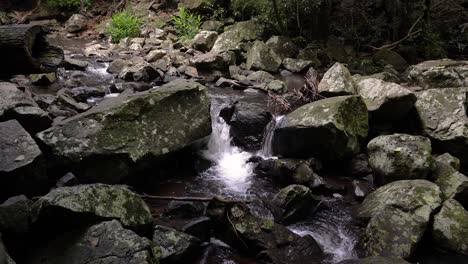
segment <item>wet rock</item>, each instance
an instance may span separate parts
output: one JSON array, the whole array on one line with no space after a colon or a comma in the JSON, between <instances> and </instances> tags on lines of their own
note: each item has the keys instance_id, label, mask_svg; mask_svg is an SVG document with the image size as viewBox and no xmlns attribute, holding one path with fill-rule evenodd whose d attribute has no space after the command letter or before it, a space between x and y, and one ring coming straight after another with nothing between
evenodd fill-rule
<instances>
[{"instance_id":1,"label":"wet rock","mask_svg":"<svg viewBox=\"0 0 468 264\"><path fill-rule=\"evenodd\" d=\"M176 201L171 201L166 209L163 214L165 217L176 218L191 218L198 217L203 215L205 210L205 206L202 203L198 202Z\"/></svg>"},{"instance_id":2,"label":"wet rock","mask_svg":"<svg viewBox=\"0 0 468 264\"><path fill-rule=\"evenodd\" d=\"M300 60L300 59L287 58L282 61L282 65L288 70L291 72L297 73L305 71L313 65L313 62L311 61Z\"/></svg>"},{"instance_id":3,"label":"wet rock","mask_svg":"<svg viewBox=\"0 0 468 264\"><path fill-rule=\"evenodd\" d=\"M294 221L298 220L315 210L318 203L313 197L311 191L308 187L301 185L291 185L282 189L274 196L272 203L281 209L281 211L277 218L280 222L286 223L290 223Z\"/></svg>"},{"instance_id":4,"label":"wet rock","mask_svg":"<svg viewBox=\"0 0 468 264\"><path fill-rule=\"evenodd\" d=\"M69 108L78 112L82 112L86 111L91 108L91 106L85 103L81 102L77 102L73 97L73 93L68 89L62 89L57 92L57 98L60 103L61 104Z\"/></svg>"},{"instance_id":5,"label":"wet rock","mask_svg":"<svg viewBox=\"0 0 468 264\"><path fill-rule=\"evenodd\" d=\"M459 158L462 162L468 160L468 117L465 112L464 103L466 99L468 88L447 88L445 89L430 89L416 93L417 97L416 108L420 118L424 132L433 141L433 145L441 151L447 152Z\"/></svg>"},{"instance_id":6,"label":"wet rock","mask_svg":"<svg viewBox=\"0 0 468 264\"><path fill-rule=\"evenodd\" d=\"M294 58L298 55L299 51L299 49L293 42L289 37L283 36L273 36L265 43L283 60L287 58Z\"/></svg>"},{"instance_id":7,"label":"wet rock","mask_svg":"<svg viewBox=\"0 0 468 264\"><path fill-rule=\"evenodd\" d=\"M116 183L121 181L130 174L132 167L148 162L153 162L169 153L177 151L187 147L194 142L207 136L211 133L211 126L209 106L210 101L205 87L197 83L184 80L176 80L161 87L140 93L121 95L119 97L106 99L97 106L86 112L68 119L37 135L40 140L50 147L54 154L64 161L70 161L76 169L75 174L81 180L83 176L89 181L96 181L108 183Z\"/></svg>"},{"instance_id":8,"label":"wet rock","mask_svg":"<svg viewBox=\"0 0 468 264\"><path fill-rule=\"evenodd\" d=\"M456 61L448 59L443 59L439 60L426 61L408 68L407 73L407 78L414 83L424 88L436 88L459 87L468 87L468 61Z\"/></svg>"},{"instance_id":9,"label":"wet rock","mask_svg":"<svg viewBox=\"0 0 468 264\"><path fill-rule=\"evenodd\" d=\"M355 83L349 71L343 64L339 63L335 63L324 75L320 83L319 82L318 90L321 95L328 97L343 95L348 95L356 93Z\"/></svg>"},{"instance_id":10,"label":"wet rock","mask_svg":"<svg viewBox=\"0 0 468 264\"><path fill-rule=\"evenodd\" d=\"M215 31L201 31L194 37L193 42L193 48L200 51L205 52L207 52L211 50L215 43L218 37L218 33Z\"/></svg>"},{"instance_id":11,"label":"wet rock","mask_svg":"<svg viewBox=\"0 0 468 264\"><path fill-rule=\"evenodd\" d=\"M74 33L82 31L86 29L87 28L88 20L86 17L80 14L74 14L69 18L65 24L65 27L68 33Z\"/></svg>"},{"instance_id":12,"label":"wet rock","mask_svg":"<svg viewBox=\"0 0 468 264\"><path fill-rule=\"evenodd\" d=\"M56 184L56 187L68 187L75 186L79 184L79 181L73 173L69 172L59 179Z\"/></svg>"},{"instance_id":13,"label":"wet rock","mask_svg":"<svg viewBox=\"0 0 468 264\"><path fill-rule=\"evenodd\" d=\"M272 115L266 110L264 105L257 103L241 101L238 101L231 106L232 110L232 115L224 120L231 126L230 131L234 144L247 150L252 151L260 149L263 139L263 133L264 129L272 119Z\"/></svg>"},{"instance_id":14,"label":"wet rock","mask_svg":"<svg viewBox=\"0 0 468 264\"><path fill-rule=\"evenodd\" d=\"M439 213L436 214L434 218L434 223L432 229L432 236L434 241L437 246L446 250L464 255L468 255L468 222L465 220L468 219L468 212L464 209L462 205L455 200L450 199L443 203L442 208Z\"/></svg>"},{"instance_id":15,"label":"wet rock","mask_svg":"<svg viewBox=\"0 0 468 264\"><path fill-rule=\"evenodd\" d=\"M5 264L15 264L15 263L8 253L4 245L0 233L0 263Z\"/></svg>"},{"instance_id":16,"label":"wet rock","mask_svg":"<svg viewBox=\"0 0 468 264\"><path fill-rule=\"evenodd\" d=\"M149 239L141 237L129 230L124 229L118 221L114 220L112 221L99 223L86 228L75 229L60 235L50 242L37 246L37 249L27 255L27 263L33 264L48 263L56 263L79 264L88 263L143 264L153 264L158 263L156 256L159 250Z\"/></svg>"},{"instance_id":17,"label":"wet rock","mask_svg":"<svg viewBox=\"0 0 468 264\"><path fill-rule=\"evenodd\" d=\"M125 81L146 82L151 82L157 79L162 77L161 75L152 65L143 63L144 64L139 64L137 65L124 67L120 73L119 74L119 78L125 80Z\"/></svg>"},{"instance_id":18,"label":"wet rock","mask_svg":"<svg viewBox=\"0 0 468 264\"><path fill-rule=\"evenodd\" d=\"M201 54L197 55L190 59L190 64L195 67L199 70L227 70L232 61L233 61L232 54L228 52L221 53L207 52L209 53Z\"/></svg>"},{"instance_id":19,"label":"wet rock","mask_svg":"<svg viewBox=\"0 0 468 264\"><path fill-rule=\"evenodd\" d=\"M377 256L394 257L407 259L412 257L418 244L426 230L432 213L441 205L440 191L437 185L425 180L406 180L402 181L396 181L379 188L368 196L357 210L357 218L368 223L362 237L359 242L359 246L362 256Z\"/></svg>"},{"instance_id":20,"label":"wet rock","mask_svg":"<svg viewBox=\"0 0 468 264\"><path fill-rule=\"evenodd\" d=\"M85 61L75 59L69 58L71 57L66 57L62 64L63 67L67 70L79 70L84 71L89 65L89 63Z\"/></svg>"},{"instance_id":21,"label":"wet rock","mask_svg":"<svg viewBox=\"0 0 468 264\"><path fill-rule=\"evenodd\" d=\"M218 53L234 50L241 50L244 42L250 41L258 39L261 32L260 28L257 23L252 20L248 21L239 22L231 26L226 28L224 33L220 34L213 47L211 52Z\"/></svg>"},{"instance_id":22,"label":"wet rock","mask_svg":"<svg viewBox=\"0 0 468 264\"><path fill-rule=\"evenodd\" d=\"M19 194L24 192L29 194L40 191L42 184L38 183L43 179L44 173L41 159L42 153L35 141L33 139L15 119L10 121L0 122L0 201L10 196Z\"/></svg>"},{"instance_id":23,"label":"wet rock","mask_svg":"<svg viewBox=\"0 0 468 264\"><path fill-rule=\"evenodd\" d=\"M432 149L430 140L424 137L401 134L392 134L394 135L382 136L375 138L369 142L368 147L369 163L377 178L376 182L378 185L394 181L406 179L426 179L431 171L433 160L431 155Z\"/></svg>"},{"instance_id":24,"label":"wet rock","mask_svg":"<svg viewBox=\"0 0 468 264\"><path fill-rule=\"evenodd\" d=\"M410 264L410 263L402 259L396 259L391 257L373 256L374 257L369 257L357 260L347 260L337 263L340 264Z\"/></svg>"},{"instance_id":25,"label":"wet rock","mask_svg":"<svg viewBox=\"0 0 468 264\"><path fill-rule=\"evenodd\" d=\"M182 227L182 231L185 233L189 234L198 238L202 241L206 241L210 239L211 235L212 223L210 218L208 217L200 217L192 220Z\"/></svg>"},{"instance_id":26,"label":"wet rock","mask_svg":"<svg viewBox=\"0 0 468 264\"><path fill-rule=\"evenodd\" d=\"M145 59L147 62L155 62L161 59L165 56L166 56L167 52L168 51L157 49L159 50L153 50L149 52Z\"/></svg>"},{"instance_id":27,"label":"wet rock","mask_svg":"<svg viewBox=\"0 0 468 264\"><path fill-rule=\"evenodd\" d=\"M2 204L0 204L0 233L7 239L12 242L16 239L20 238L26 234L29 230L29 222L30 212L31 206L33 202L23 195L11 197Z\"/></svg>"},{"instance_id":28,"label":"wet rock","mask_svg":"<svg viewBox=\"0 0 468 264\"><path fill-rule=\"evenodd\" d=\"M269 72L277 72L279 67L281 64L281 59L269 46L264 43L260 41L255 41L253 45L250 49L248 53L247 58L246 68L249 70L263 70Z\"/></svg>"},{"instance_id":29,"label":"wet rock","mask_svg":"<svg viewBox=\"0 0 468 264\"><path fill-rule=\"evenodd\" d=\"M375 62L383 66L390 65L397 70L405 70L408 66L407 62L406 61L401 55L394 51L386 49L384 49L377 51L373 56L374 63Z\"/></svg>"},{"instance_id":30,"label":"wet rock","mask_svg":"<svg viewBox=\"0 0 468 264\"><path fill-rule=\"evenodd\" d=\"M442 193L441 196L443 200L451 199L454 198L468 208L468 177L464 175L456 170L448 163L440 159L436 158L435 163L434 169L432 175L434 182L439 186Z\"/></svg>"},{"instance_id":31,"label":"wet rock","mask_svg":"<svg viewBox=\"0 0 468 264\"><path fill-rule=\"evenodd\" d=\"M284 117L279 126L275 131L273 139L273 150L276 155L281 155L285 157L305 158L314 157L324 160L336 160L359 152L360 148L360 140L366 137L368 132L368 114L365 104L361 98L356 96L341 96L320 100L303 106Z\"/></svg>"},{"instance_id":32,"label":"wet rock","mask_svg":"<svg viewBox=\"0 0 468 264\"><path fill-rule=\"evenodd\" d=\"M309 236L301 237L283 226L277 224L270 219L263 219L255 217L246 206L237 204L227 207L224 203L211 202L208 207L208 213L210 217L219 229L219 234L224 236L229 244L252 255L257 256L257 259L272 263L320 263L322 257L322 253L320 248L313 238ZM229 221L226 216L229 216Z\"/></svg>"},{"instance_id":33,"label":"wet rock","mask_svg":"<svg viewBox=\"0 0 468 264\"><path fill-rule=\"evenodd\" d=\"M309 161L302 160L288 159L267 159L259 162L255 169L255 173L256 173L264 177L270 178L279 183L283 185L295 184L299 184L312 187L318 187L323 183L323 179L319 176L315 174Z\"/></svg>"},{"instance_id":34,"label":"wet rock","mask_svg":"<svg viewBox=\"0 0 468 264\"><path fill-rule=\"evenodd\" d=\"M287 86L288 85L284 82L279 80L273 80L266 85L265 88L267 91L271 91L277 94L283 94L287 92L288 91Z\"/></svg>"},{"instance_id":35,"label":"wet rock","mask_svg":"<svg viewBox=\"0 0 468 264\"><path fill-rule=\"evenodd\" d=\"M417 99L415 94L409 90L397 84L383 81L378 79L370 78L366 78L356 82L357 93L363 98L372 117L375 118L389 120L396 120L406 116L413 107Z\"/></svg>"},{"instance_id":36,"label":"wet rock","mask_svg":"<svg viewBox=\"0 0 468 264\"><path fill-rule=\"evenodd\" d=\"M87 99L93 97L104 97L106 93L104 88L102 87L76 87L71 89L70 90L70 94L77 102L81 102L83 103L87 102Z\"/></svg>"},{"instance_id":37,"label":"wet rock","mask_svg":"<svg viewBox=\"0 0 468 264\"><path fill-rule=\"evenodd\" d=\"M160 248L161 254L159 258L161 263L181 263L189 260L190 257L199 251L200 244L200 240L192 236L178 231L174 229L163 226L158 225L154 227L153 238L152 240L154 244Z\"/></svg>"},{"instance_id":38,"label":"wet rock","mask_svg":"<svg viewBox=\"0 0 468 264\"><path fill-rule=\"evenodd\" d=\"M64 219L71 220L67 224L71 226L78 223L86 223L86 221L95 220L117 219L126 227L136 230L141 230L149 227L153 220L149 208L139 196L123 186L114 186L102 184L90 184L70 187L62 187L53 190L46 195L42 197L34 203L31 210L32 214L32 223L38 225L55 223L64 221Z\"/></svg>"}]
</instances>

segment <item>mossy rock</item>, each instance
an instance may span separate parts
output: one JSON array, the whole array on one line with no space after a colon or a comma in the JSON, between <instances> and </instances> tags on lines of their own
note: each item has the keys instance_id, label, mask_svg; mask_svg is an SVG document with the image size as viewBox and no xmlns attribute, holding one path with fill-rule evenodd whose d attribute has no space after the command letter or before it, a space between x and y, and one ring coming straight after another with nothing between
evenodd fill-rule
<instances>
[{"instance_id":1,"label":"mossy rock","mask_svg":"<svg viewBox=\"0 0 468 264\"><path fill-rule=\"evenodd\" d=\"M432 231L433 239L437 246L450 251L468 256L468 213L460 203L452 199L448 199L443 205L439 213L435 215Z\"/></svg>"}]
</instances>

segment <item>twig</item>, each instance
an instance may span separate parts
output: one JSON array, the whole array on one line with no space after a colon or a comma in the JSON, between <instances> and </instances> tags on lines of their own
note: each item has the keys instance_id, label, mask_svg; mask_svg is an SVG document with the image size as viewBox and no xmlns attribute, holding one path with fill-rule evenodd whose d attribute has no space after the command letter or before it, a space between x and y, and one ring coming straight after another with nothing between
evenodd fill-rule
<instances>
[{"instance_id":1,"label":"twig","mask_svg":"<svg viewBox=\"0 0 468 264\"><path fill-rule=\"evenodd\" d=\"M423 17L423 15L421 15L413 24L409 30L406 36L399 40L393 43L381 46L382 47L367 46L375 50L382 50L386 49L390 50L394 48L402 42L411 37L421 32L422 32L422 30L418 30L414 32L413 31L415 27Z\"/></svg>"}]
</instances>

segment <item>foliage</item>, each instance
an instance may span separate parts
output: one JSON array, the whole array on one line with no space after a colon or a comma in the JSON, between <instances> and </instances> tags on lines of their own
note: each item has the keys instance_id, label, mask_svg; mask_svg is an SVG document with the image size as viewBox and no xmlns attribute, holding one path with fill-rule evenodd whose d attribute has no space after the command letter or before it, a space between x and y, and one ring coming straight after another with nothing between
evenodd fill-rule
<instances>
[{"instance_id":1,"label":"foliage","mask_svg":"<svg viewBox=\"0 0 468 264\"><path fill-rule=\"evenodd\" d=\"M424 48L425 58L430 59L436 59L443 58L447 56L447 52L444 47L444 42L437 33L428 28L426 31L424 31L422 44L423 42L425 46Z\"/></svg>"},{"instance_id":2,"label":"foliage","mask_svg":"<svg viewBox=\"0 0 468 264\"><path fill-rule=\"evenodd\" d=\"M110 24L107 28L107 32L112 38L112 42L118 42L122 39L128 37L138 37L140 33L140 26L142 25L142 21L138 17L134 15L128 10L124 10L113 15Z\"/></svg>"},{"instance_id":3,"label":"foliage","mask_svg":"<svg viewBox=\"0 0 468 264\"><path fill-rule=\"evenodd\" d=\"M52 7L54 7L67 10L77 10L81 8L82 2L83 1L83 7L90 6L92 2L92 0L51 0L47 0L47 4Z\"/></svg>"},{"instance_id":4,"label":"foliage","mask_svg":"<svg viewBox=\"0 0 468 264\"><path fill-rule=\"evenodd\" d=\"M201 23L202 17L189 11L183 6L179 8L178 14L173 17L173 21L177 35L182 39L192 39L200 30Z\"/></svg>"}]
</instances>

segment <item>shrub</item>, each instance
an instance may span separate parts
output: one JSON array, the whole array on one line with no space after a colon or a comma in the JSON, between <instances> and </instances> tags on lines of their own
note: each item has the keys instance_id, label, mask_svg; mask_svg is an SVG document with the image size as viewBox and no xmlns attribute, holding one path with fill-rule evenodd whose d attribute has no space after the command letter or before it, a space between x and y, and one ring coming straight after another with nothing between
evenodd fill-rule
<instances>
[{"instance_id":1,"label":"shrub","mask_svg":"<svg viewBox=\"0 0 468 264\"><path fill-rule=\"evenodd\" d=\"M182 39L192 39L200 31L201 21L201 16L190 12L184 7L180 7L177 15L173 17L173 21L177 35Z\"/></svg>"},{"instance_id":2,"label":"shrub","mask_svg":"<svg viewBox=\"0 0 468 264\"><path fill-rule=\"evenodd\" d=\"M111 36L114 43L118 42L122 39L128 37L138 37L140 33L140 28L142 21L138 17L133 15L130 11L126 10L117 13L112 16L110 24L107 28L107 33Z\"/></svg>"},{"instance_id":3,"label":"shrub","mask_svg":"<svg viewBox=\"0 0 468 264\"><path fill-rule=\"evenodd\" d=\"M52 7L69 10L76 10L80 9L81 5L82 5L81 1L83 1L83 6L90 6L91 4L91 0L47 0L47 4Z\"/></svg>"}]
</instances>

